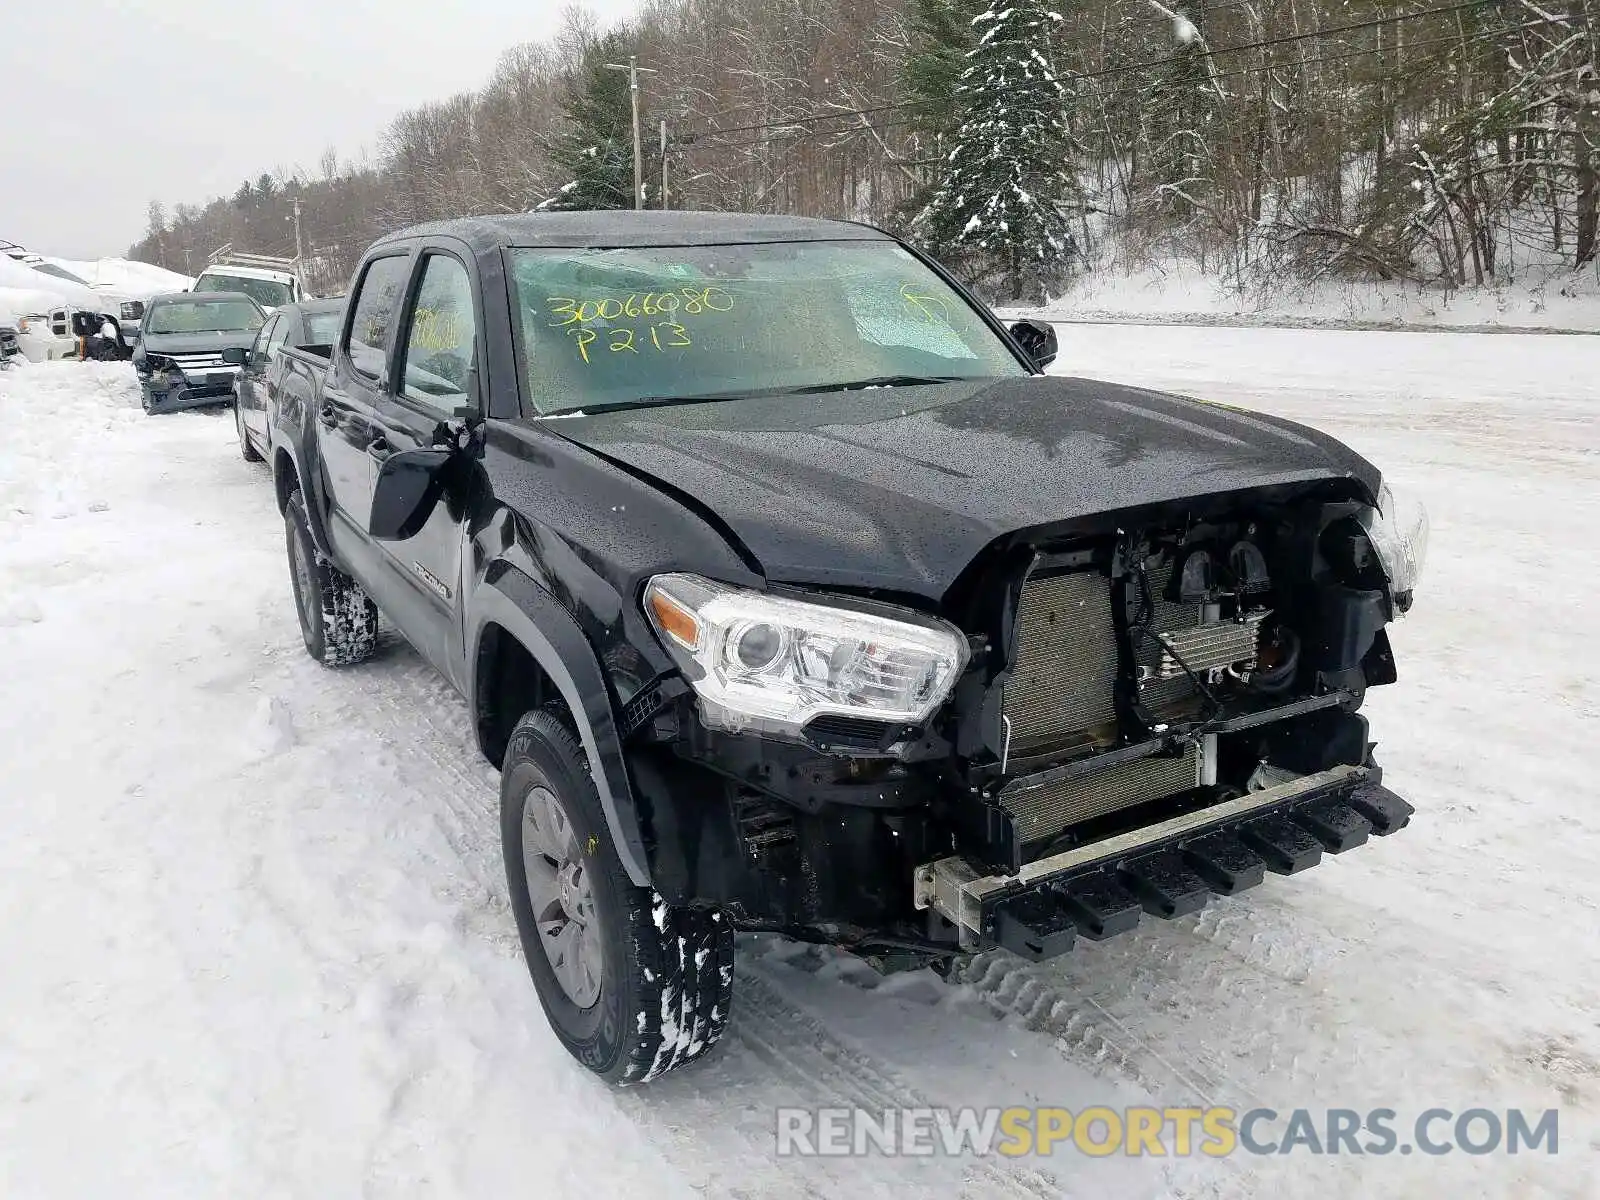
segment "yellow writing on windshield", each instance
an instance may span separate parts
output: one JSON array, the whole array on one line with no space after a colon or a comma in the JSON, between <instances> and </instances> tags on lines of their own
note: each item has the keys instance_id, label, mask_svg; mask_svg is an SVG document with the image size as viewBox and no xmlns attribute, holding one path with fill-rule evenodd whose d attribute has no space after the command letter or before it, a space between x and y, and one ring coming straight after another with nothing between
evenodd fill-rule
<instances>
[{"instance_id":1,"label":"yellow writing on windshield","mask_svg":"<svg viewBox=\"0 0 1600 1200\"><path fill-rule=\"evenodd\" d=\"M623 321L635 321L665 317L674 322L678 317L731 312L735 306L734 297L722 288L713 286L708 288L685 287L675 292L632 293L622 296L583 298L557 296L547 297L552 327L557 328Z\"/></svg>"},{"instance_id":2,"label":"yellow writing on windshield","mask_svg":"<svg viewBox=\"0 0 1600 1200\"><path fill-rule=\"evenodd\" d=\"M567 329L568 336L572 338L584 363L592 363L594 355L603 354L607 349L612 354L641 353L645 347L652 347L654 352L664 352L670 349L689 347L693 345L688 328L674 321L652 325L642 330L625 326L602 330L577 326Z\"/></svg>"},{"instance_id":3,"label":"yellow writing on windshield","mask_svg":"<svg viewBox=\"0 0 1600 1200\"><path fill-rule=\"evenodd\" d=\"M923 315L924 320L931 322L948 318L950 307L948 299L939 295L919 292L915 284L907 282L900 288L900 295L907 305Z\"/></svg>"}]
</instances>

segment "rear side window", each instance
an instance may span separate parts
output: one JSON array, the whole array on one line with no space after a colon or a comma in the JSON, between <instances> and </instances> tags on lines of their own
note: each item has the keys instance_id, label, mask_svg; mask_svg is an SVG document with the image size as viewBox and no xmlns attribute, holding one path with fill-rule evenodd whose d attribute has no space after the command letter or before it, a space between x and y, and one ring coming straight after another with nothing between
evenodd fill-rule
<instances>
[{"instance_id":1,"label":"rear side window","mask_svg":"<svg viewBox=\"0 0 1600 1200\"><path fill-rule=\"evenodd\" d=\"M353 316L345 348L355 369L374 380L380 378L383 372L391 333L401 302L409 271L410 259L405 254L375 260L368 266L352 300Z\"/></svg>"},{"instance_id":2,"label":"rear side window","mask_svg":"<svg viewBox=\"0 0 1600 1200\"><path fill-rule=\"evenodd\" d=\"M336 341L342 316L340 311L309 313L305 319L311 346L330 346Z\"/></svg>"}]
</instances>

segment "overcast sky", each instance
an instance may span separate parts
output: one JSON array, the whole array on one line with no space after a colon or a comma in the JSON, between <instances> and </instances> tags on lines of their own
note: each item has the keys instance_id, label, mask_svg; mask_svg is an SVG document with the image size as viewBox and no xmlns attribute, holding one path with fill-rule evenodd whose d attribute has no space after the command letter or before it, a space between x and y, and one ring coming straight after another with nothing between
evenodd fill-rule
<instances>
[{"instance_id":1,"label":"overcast sky","mask_svg":"<svg viewBox=\"0 0 1600 1200\"><path fill-rule=\"evenodd\" d=\"M78 259L120 254L143 234L148 201L201 203L282 164L315 171L323 149L332 144L344 159L372 149L388 120L407 107L478 86L486 80L503 49L552 36L565 0L161 0L0 0L0 236L40 253ZM589 0L588 7L605 20L627 15L638 0Z\"/></svg>"}]
</instances>

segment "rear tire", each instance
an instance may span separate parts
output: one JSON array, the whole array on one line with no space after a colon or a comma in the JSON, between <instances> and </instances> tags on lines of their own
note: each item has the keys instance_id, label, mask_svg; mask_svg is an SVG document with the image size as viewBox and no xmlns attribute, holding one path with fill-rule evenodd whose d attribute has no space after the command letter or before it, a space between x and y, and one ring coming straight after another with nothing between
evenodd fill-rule
<instances>
[{"instance_id":1,"label":"rear tire","mask_svg":"<svg viewBox=\"0 0 1600 1200\"><path fill-rule=\"evenodd\" d=\"M234 398L234 407L236 422L236 428L243 460L249 463L259 463L263 461L263 457L254 447L250 441L242 416L237 392Z\"/></svg>"},{"instance_id":2,"label":"rear tire","mask_svg":"<svg viewBox=\"0 0 1600 1200\"><path fill-rule=\"evenodd\" d=\"M378 609L358 584L319 552L312 539L301 493L297 489L290 496L285 509L286 535L291 580L305 647L312 658L331 668L358 664L372 655L376 642Z\"/></svg>"},{"instance_id":3,"label":"rear tire","mask_svg":"<svg viewBox=\"0 0 1600 1200\"><path fill-rule=\"evenodd\" d=\"M502 771L502 842L511 901L528 968L551 1027L566 1049L588 1069L616 1086L643 1083L700 1058L722 1037L731 1010L734 930L719 910L670 907L652 889L633 886L618 857L582 747L557 714L541 710L524 716L512 733ZM575 971L572 954L588 955L588 965Z\"/></svg>"}]
</instances>

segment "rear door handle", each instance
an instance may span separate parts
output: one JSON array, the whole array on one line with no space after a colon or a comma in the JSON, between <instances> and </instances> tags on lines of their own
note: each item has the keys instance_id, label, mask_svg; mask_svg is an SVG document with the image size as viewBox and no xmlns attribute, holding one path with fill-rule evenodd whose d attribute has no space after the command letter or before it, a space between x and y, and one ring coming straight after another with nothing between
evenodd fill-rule
<instances>
[{"instance_id":1,"label":"rear door handle","mask_svg":"<svg viewBox=\"0 0 1600 1200\"><path fill-rule=\"evenodd\" d=\"M332 403L324 401L319 410L319 420L324 427L330 430L336 429L339 422L338 412Z\"/></svg>"}]
</instances>

